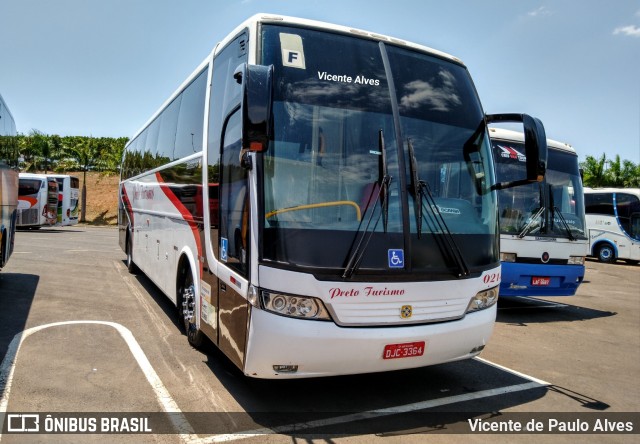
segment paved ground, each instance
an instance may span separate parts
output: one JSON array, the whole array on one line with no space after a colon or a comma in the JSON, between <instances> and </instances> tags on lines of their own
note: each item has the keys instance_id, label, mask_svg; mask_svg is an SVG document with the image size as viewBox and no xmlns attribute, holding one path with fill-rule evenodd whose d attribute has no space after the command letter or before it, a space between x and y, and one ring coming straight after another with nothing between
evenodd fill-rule
<instances>
[{"instance_id":1,"label":"paved ground","mask_svg":"<svg viewBox=\"0 0 640 444\"><path fill-rule=\"evenodd\" d=\"M126 421L117 422L126 412L135 417L138 411L156 432L167 430L173 434L117 435L31 435L6 433L8 426L19 427L18 420L29 426L30 417L5 416L3 442L80 442L93 441L168 442L295 442L313 440L320 442L422 442L426 437L436 442L515 442L575 442L577 436L560 433L563 427L580 427L579 421L622 421L623 429L630 420L637 435L640 424L640 267L621 264L607 265L588 261L586 280L575 297L549 299L567 306L544 306L540 302L514 303L501 302L493 338L479 359L396 373L291 381L263 381L246 378L211 345L200 352L189 347L176 322L175 308L145 277L129 275L123 263L124 255L118 246L116 228L69 227L58 229L18 232L12 261L0 274L0 385L0 411L13 415L34 412L46 419L46 413L62 418L78 417L80 427L107 416L115 417L114 427L132 426ZM559 421L552 435L500 435L478 434L471 429L470 418L478 419L474 427L539 422ZM589 434L578 439L591 442L633 442L638 436ZM263 434L275 430L281 434Z\"/></svg>"}]
</instances>

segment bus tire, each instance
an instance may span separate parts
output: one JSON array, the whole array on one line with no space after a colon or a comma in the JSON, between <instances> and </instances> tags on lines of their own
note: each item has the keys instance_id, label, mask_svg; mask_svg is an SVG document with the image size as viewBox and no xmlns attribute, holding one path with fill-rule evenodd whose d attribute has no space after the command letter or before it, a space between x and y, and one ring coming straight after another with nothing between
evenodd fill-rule
<instances>
[{"instance_id":1,"label":"bus tire","mask_svg":"<svg viewBox=\"0 0 640 444\"><path fill-rule=\"evenodd\" d=\"M133 246L131 241L131 237L128 230L126 242L126 250L127 254L126 263L127 268L130 274L137 274L139 270L135 263L133 259Z\"/></svg>"},{"instance_id":2,"label":"bus tire","mask_svg":"<svg viewBox=\"0 0 640 444\"><path fill-rule=\"evenodd\" d=\"M191 271L188 265L183 265L183 268L179 274L178 297L178 311L179 317L188 341L191 346L197 349L203 345L204 335L202 331L197 326L195 318L196 314L196 301L195 288ZM185 259L182 264L186 263Z\"/></svg>"},{"instance_id":3,"label":"bus tire","mask_svg":"<svg viewBox=\"0 0 640 444\"><path fill-rule=\"evenodd\" d=\"M605 263L611 263L615 262L615 252L612 246L607 244L603 244L598 247L597 257L599 261Z\"/></svg>"}]
</instances>

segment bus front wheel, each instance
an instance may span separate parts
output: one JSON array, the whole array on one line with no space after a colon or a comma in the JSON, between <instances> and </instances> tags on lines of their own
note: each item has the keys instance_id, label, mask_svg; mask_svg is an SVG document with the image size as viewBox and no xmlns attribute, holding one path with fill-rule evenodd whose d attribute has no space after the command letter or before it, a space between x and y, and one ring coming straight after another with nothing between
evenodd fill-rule
<instances>
[{"instance_id":1,"label":"bus front wheel","mask_svg":"<svg viewBox=\"0 0 640 444\"><path fill-rule=\"evenodd\" d=\"M615 253L614 248L607 244L602 244L598 249L598 261L605 263L611 263L615 261Z\"/></svg>"},{"instance_id":2,"label":"bus front wheel","mask_svg":"<svg viewBox=\"0 0 640 444\"><path fill-rule=\"evenodd\" d=\"M188 342L196 349L201 347L203 342L204 336L201 330L199 330L196 324L196 305L195 288L190 268L186 268L182 273L181 283L178 288L178 311Z\"/></svg>"}]
</instances>

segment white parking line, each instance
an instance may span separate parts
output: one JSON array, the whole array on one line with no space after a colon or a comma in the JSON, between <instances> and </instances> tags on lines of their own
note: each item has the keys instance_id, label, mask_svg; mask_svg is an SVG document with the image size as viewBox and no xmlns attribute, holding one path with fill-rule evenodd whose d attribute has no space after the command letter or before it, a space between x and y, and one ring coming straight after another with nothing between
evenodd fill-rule
<instances>
[{"instance_id":1,"label":"white parking line","mask_svg":"<svg viewBox=\"0 0 640 444\"><path fill-rule=\"evenodd\" d=\"M5 357L0 365L0 391L3 395L0 399L0 441L2 437L1 432L3 427L4 417L7 410L17 356L23 341L33 334L48 328L67 325L97 324L114 327L125 341L150 385L162 409L168 413L173 413L170 417L175 429L183 442L191 442L197 439L191 426L188 422L153 368L139 345L130 330L123 326L114 322L96 321L67 321L53 323L30 328L15 335L9 346Z\"/></svg>"},{"instance_id":2,"label":"white parking line","mask_svg":"<svg viewBox=\"0 0 640 444\"><path fill-rule=\"evenodd\" d=\"M101 321L67 321L48 324L28 329L15 335L0 366L0 391L3 395L0 399L0 442L2 437L1 432L11 390L17 354L23 341L31 335L47 328L66 325L91 324L105 325L115 328L125 341L152 388L157 400L164 411L174 413L170 418L181 440L186 443L203 444L235 441L265 435L288 433L370 419L422 410L436 407L549 386L550 383L480 358L474 359L529 381L525 383L458 395L351 414L325 419L270 428L255 429L232 434L222 434L199 438L158 376L130 330L117 323Z\"/></svg>"},{"instance_id":3,"label":"white parking line","mask_svg":"<svg viewBox=\"0 0 640 444\"><path fill-rule=\"evenodd\" d=\"M506 372L513 374L522 378L527 379L533 382L535 382L541 386L548 386L552 385L552 384L543 380L534 377L503 366L492 362L487 360L480 357L477 357L473 359L494 367Z\"/></svg>"},{"instance_id":4,"label":"white parking line","mask_svg":"<svg viewBox=\"0 0 640 444\"><path fill-rule=\"evenodd\" d=\"M532 381L526 383L454 396L419 402L387 408L362 412L331 418L282 426L271 429L267 428L259 429L232 434L215 435L197 440L199 444L226 442L255 437L268 434L279 434L295 432L322 427L331 426L352 422L411 412L451 404L522 391L542 387L538 382Z\"/></svg>"}]
</instances>

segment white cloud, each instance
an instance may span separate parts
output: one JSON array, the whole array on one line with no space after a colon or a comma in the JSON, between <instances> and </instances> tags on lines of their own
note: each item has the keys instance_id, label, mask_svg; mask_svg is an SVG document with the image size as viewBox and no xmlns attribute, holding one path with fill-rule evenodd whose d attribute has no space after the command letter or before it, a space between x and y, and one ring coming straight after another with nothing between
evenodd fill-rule
<instances>
[{"instance_id":1,"label":"white cloud","mask_svg":"<svg viewBox=\"0 0 640 444\"><path fill-rule=\"evenodd\" d=\"M613 32L614 35L622 34L627 36L638 37L640 38L640 27L634 25L630 25L628 26L624 26L616 28Z\"/></svg>"},{"instance_id":2,"label":"white cloud","mask_svg":"<svg viewBox=\"0 0 640 444\"><path fill-rule=\"evenodd\" d=\"M544 6L540 6L540 7L534 10L527 13L527 15L531 17L546 16L551 14L550 10Z\"/></svg>"}]
</instances>

